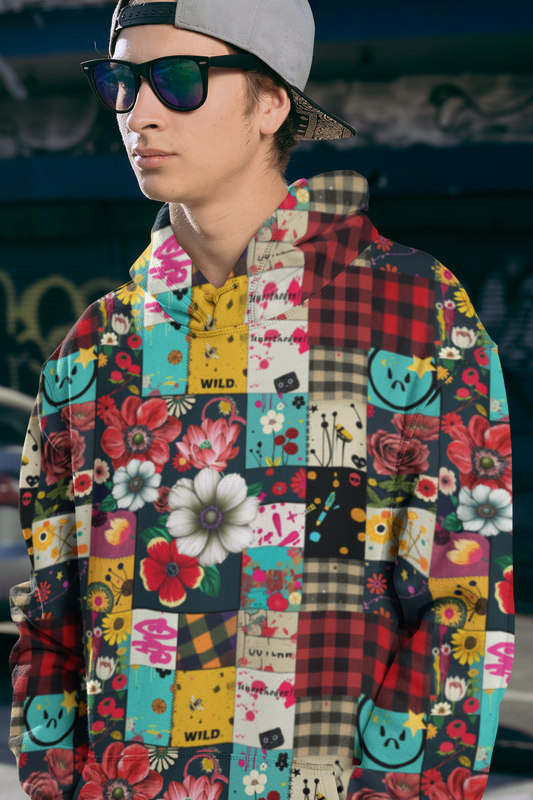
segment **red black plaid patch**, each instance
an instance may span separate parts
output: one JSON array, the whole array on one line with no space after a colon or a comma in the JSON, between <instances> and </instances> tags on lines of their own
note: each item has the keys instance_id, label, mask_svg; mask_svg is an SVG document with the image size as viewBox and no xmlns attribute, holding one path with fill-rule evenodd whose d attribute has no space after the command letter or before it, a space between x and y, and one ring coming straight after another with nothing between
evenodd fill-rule
<instances>
[{"instance_id":1,"label":"red black plaid patch","mask_svg":"<svg viewBox=\"0 0 533 800\"><path fill-rule=\"evenodd\" d=\"M69 332L57 351L58 355L54 354L55 358L63 357L77 351L81 348L88 349L93 345L97 345L99 340L98 333L98 312L96 304L92 304L83 313Z\"/></svg>"},{"instance_id":2,"label":"red black plaid patch","mask_svg":"<svg viewBox=\"0 0 533 800\"><path fill-rule=\"evenodd\" d=\"M366 613L365 617L363 662L362 693L375 701L386 675L401 645L398 636L396 622L381 615Z\"/></svg>"},{"instance_id":3,"label":"red black plaid patch","mask_svg":"<svg viewBox=\"0 0 533 800\"><path fill-rule=\"evenodd\" d=\"M433 283L429 278L385 272L372 268L350 267L341 273L317 295L310 298L309 311L309 345L315 345L356 348L366 350L372 347L410 356L427 357L434 354L434 294Z\"/></svg>"},{"instance_id":4,"label":"red black plaid patch","mask_svg":"<svg viewBox=\"0 0 533 800\"><path fill-rule=\"evenodd\" d=\"M39 620L34 623L24 620L17 623L20 637L10 655L14 700L23 701L29 696L52 694L79 689L81 680L85 667L83 648L81 620L79 615L67 614L62 617L43 620Z\"/></svg>"},{"instance_id":5,"label":"red black plaid patch","mask_svg":"<svg viewBox=\"0 0 533 800\"><path fill-rule=\"evenodd\" d=\"M295 696L299 698L320 695L334 695L359 696L361 692L361 679L363 656L365 614L359 612L313 611L300 613L297 640L297 658L295 670Z\"/></svg>"},{"instance_id":6,"label":"red black plaid patch","mask_svg":"<svg viewBox=\"0 0 533 800\"><path fill-rule=\"evenodd\" d=\"M383 681L379 691L376 703L380 708L404 713L410 710L417 714L427 710L427 705L430 692L430 681L432 666L432 642L434 624L423 619L419 628L412 637L402 642L394 660Z\"/></svg>"}]
</instances>

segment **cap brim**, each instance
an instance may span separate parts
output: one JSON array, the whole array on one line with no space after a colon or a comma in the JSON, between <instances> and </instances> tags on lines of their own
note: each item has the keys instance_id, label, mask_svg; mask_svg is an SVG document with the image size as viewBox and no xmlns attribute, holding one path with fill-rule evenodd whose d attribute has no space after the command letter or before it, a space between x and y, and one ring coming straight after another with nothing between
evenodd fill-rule
<instances>
[{"instance_id":1,"label":"cap brim","mask_svg":"<svg viewBox=\"0 0 533 800\"><path fill-rule=\"evenodd\" d=\"M341 139L353 137L358 132L346 122L320 107L296 87L288 84L294 104L294 112L298 127L296 135L297 140L322 140Z\"/></svg>"}]
</instances>

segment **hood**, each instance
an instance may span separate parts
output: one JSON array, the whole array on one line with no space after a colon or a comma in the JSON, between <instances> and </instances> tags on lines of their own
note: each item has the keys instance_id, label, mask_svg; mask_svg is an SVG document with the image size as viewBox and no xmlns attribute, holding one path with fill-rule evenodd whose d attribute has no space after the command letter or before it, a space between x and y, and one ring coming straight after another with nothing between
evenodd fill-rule
<instances>
[{"instance_id":1,"label":"hood","mask_svg":"<svg viewBox=\"0 0 533 800\"><path fill-rule=\"evenodd\" d=\"M295 182L289 188L285 199L276 210L259 228L223 286L217 289L207 282L178 242L171 228L168 203L161 208L152 230L151 243L130 270L132 279L144 293L144 324L148 327L164 320L177 330L183 327L196 331L218 330L271 319L282 319L287 316L304 319L309 298L326 287L376 239L378 234L368 218L368 183L364 177L353 171L335 171Z\"/></svg>"}]
</instances>

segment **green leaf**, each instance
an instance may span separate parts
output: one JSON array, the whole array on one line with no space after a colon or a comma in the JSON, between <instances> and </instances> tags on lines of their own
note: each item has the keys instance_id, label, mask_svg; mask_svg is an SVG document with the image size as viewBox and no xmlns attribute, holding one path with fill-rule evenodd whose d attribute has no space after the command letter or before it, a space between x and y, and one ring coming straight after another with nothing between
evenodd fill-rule
<instances>
[{"instance_id":1,"label":"green leaf","mask_svg":"<svg viewBox=\"0 0 533 800\"><path fill-rule=\"evenodd\" d=\"M164 527L166 527L167 522L169 515L170 514L164 514L160 516L159 516L157 521L158 525L160 525Z\"/></svg>"},{"instance_id":2,"label":"green leaf","mask_svg":"<svg viewBox=\"0 0 533 800\"><path fill-rule=\"evenodd\" d=\"M432 716L431 718L433 722L438 728L442 728L444 721L444 717L439 715L435 716Z\"/></svg>"},{"instance_id":3,"label":"green leaf","mask_svg":"<svg viewBox=\"0 0 533 800\"><path fill-rule=\"evenodd\" d=\"M455 368L455 360L447 359L441 359L441 364L447 368L447 369L452 370Z\"/></svg>"},{"instance_id":4,"label":"green leaf","mask_svg":"<svg viewBox=\"0 0 533 800\"><path fill-rule=\"evenodd\" d=\"M112 481L108 481L104 484L108 489L112 489L113 487L113 483Z\"/></svg>"},{"instance_id":5,"label":"green leaf","mask_svg":"<svg viewBox=\"0 0 533 800\"><path fill-rule=\"evenodd\" d=\"M462 524L455 512L453 512L446 516L443 522L443 528L449 531L458 532L462 530Z\"/></svg>"},{"instance_id":6,"label":"green leaf","mask_svg":"<svg viewBox=\"0 0 533 800\"><path fill-rule=\"evenodd\" d=\"M480 404L476 402L475 407L476 409L482 416L487 417L487 412L485 408Z\"/></svg>"},{"instance_id":7,"label":"green leaf","mask_svg":"<svg viewBox=\"0 0 533 800\"><path fill-rule=\"evenodd\" d=\"M370 501L370 505L377 507L384 506L388 505L386 501L381 499L375 491L367 484L367 497Z\"/></svg>"},{"instance_id":8,"label":"green leaf","mask_svg":"<svg viewBox=\"0 0 533 800\"><path fill-rule=\"evenodd\" d=\"M140 395L140 392L139 387L133 384L130 384L128 388L131 393L135 395Z\"/></svg>"},{"instance_id":9,"label":"green leaf","mask_svg":"<svg viewBox=\"0 0 533 800\"><path fill-rule=\"evenodd\" d=\"M502 570L504 570L509 566L513 564L513 557L510 555L504 555L496 558L495 557L495 561Z\"/></svg>"},{"instance_id":10,"label":"green leaf","mask_svg":"<svg viewBox=\"0 0 533 800\"><path fill-rule=\"evenodd\" d=\"M104 345L102 349L104 353L108 358L112 356L113 354L113 347L109 345Z\"/></svg>"},{"instance_id":11,"label":"green leaf","mask_svg":"<svg viewBox=\"0 0 533 800\"><path fill-rule=\"evenodd\" d=\"M141 533L141 537L147 545L155 538L163 538L169 542L173 540L167 528L162 526L155 526L145 530Z\"/></svg>"},{"instance_id":12,"label":"green leaf","mask_svg":"<svg viewBox=\"0 0 533 800\"><path fill-rule=\"evenodd\" d=\"M100 503L100 510L105 512L114 511L117 509L116 499L111 495L109 495Z\"/></svg>"},{"instance_id":13,"label":"green leaf","mask_svg":"<svg viewBox=\"0 0 533 800\"><path fill-rule=\"evenodd\" d=\"M207 566L203 567L204 571L204 576L199 587L206 595L213 597L218 597L219 595L221 582L219 573L217 568L214 564L213 566Z\"/></svg>"},{"instance_id":14,"label":"green leaf","mask_svg":"<svg viewBox=\"0 0 533 800\"><path fill-rule=\"evenodd\" d=\"M42 504L39 500L35 500L34 511L34 521L39 521L43 519L47 516Z\"/></svg>"},{"instance_id":15,"label":"green leaf","mask_svg":"<svg viewBox=\"0 0 533 800\"><path fill-rule=\"evenodd\" d=\"M397 484L395 480L387 479L389 480L384 480L377 483L378 487L388 492L392 492L396 490L396 489L400 489L401 484Z\"/></svg>"},{"instance_id":16,"label":"green leaf","mask_svg":"<svg viewBox=\"0 0 533 800\"><path fill-rule=\"evenodd\" d=\"M253 496L258 496L261 492L263 486L263 482L256 482L256 483L249 485L247 491L247 495L248 497Z\"/></svg>"},{"instance_id":17,"label":"green leaf","mask_svg":"<svg viewBox=\"0 0 533 800\"><path fill-rule=\"evenodd\" d=\"M455 508L457 508L459 501L458 497L454 495L452 495L450 499Z\"/></svg>"}]
</instances>

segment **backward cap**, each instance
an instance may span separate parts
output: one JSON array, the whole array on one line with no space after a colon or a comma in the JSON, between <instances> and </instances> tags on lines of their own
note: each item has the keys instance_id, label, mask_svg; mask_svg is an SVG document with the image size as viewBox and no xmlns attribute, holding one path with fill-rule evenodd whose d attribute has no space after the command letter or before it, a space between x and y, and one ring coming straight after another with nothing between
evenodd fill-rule
<instances>
[{"instance_id":1,"label":"backward cap","mask_svg":"<svg viewBox=\"0 0 533 800\"><path fill-rule=\"evenodd\" d=\"M315 28L313 16L308 0L247 0L178 0L175 21L177 27L199 32L221 39L257 55L287 82L303 91L310 73L313 56Z\"/></svg>"}]
</instances>

